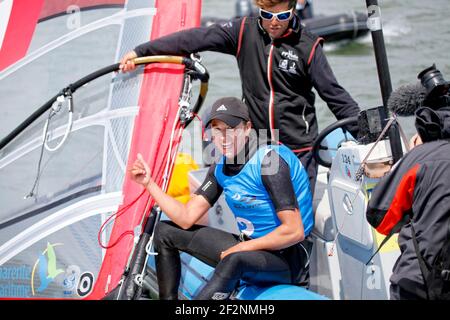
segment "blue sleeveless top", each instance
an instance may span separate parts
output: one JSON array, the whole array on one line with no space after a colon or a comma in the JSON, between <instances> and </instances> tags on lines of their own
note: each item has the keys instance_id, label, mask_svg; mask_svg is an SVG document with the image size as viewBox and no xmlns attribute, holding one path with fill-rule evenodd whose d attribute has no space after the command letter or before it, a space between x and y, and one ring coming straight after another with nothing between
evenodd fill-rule
<instances>
[{"instance_id":1,"label":"blue sleeveless top","mask_svg":"<svg viewBox=\"0 0 450 320\"><path fill-rule=\"evenodd\" d=\"M304 233L306 237L313 229L314 221L312 207L312 195L310 191L309 179L305 170L300 161L290 149L282 145L267 145L259 148L244 166L238 174L234 176L228 176L223 174L224 156L217 164L215 170L215 177L223 189L227 203L234 214L241 232L252 238L259 238L269 233L281 224L269 195L263 184L261 174L261 167L264 157L271 151L277 152L282 159L287 163L290 169L291 180L296 195L300 213L304 228Z\"/></svg>"}]
</instances>

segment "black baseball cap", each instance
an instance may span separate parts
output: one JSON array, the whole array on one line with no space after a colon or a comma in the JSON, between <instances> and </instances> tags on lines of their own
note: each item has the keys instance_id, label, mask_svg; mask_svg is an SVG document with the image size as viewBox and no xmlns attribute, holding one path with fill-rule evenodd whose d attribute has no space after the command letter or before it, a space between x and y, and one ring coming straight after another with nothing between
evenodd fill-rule
<instances>
[{"instance_id":1,"label":"black baseball cap","mask_svg":"<svg viewBox=\"0 0 450 320\"><path fill-rule=\"evenodd\" d=\"M250 121L250 118L247 105L239 99L234 97L226 97L218 100L212 105L210 113L208 120L205 125L205 127L211 124L212 120L221 120L229 126L233 128L240 124L243 121Z\"/></svg>"}]
</instances>

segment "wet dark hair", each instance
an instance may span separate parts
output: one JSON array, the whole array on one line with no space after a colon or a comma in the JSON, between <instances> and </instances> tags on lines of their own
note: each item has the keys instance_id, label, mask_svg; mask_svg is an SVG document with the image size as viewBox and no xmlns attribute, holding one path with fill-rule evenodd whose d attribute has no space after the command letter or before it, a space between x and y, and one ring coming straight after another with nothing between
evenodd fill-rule
<instances>
[{"instance_id":1,"label":"wet dark hair","mask_svg":"<svg viewBox=\"0 0 450 320\"><path fill-rule=\"evenodd\" d=\"M259 7L271 7L279 4L288 2L289 4L289 8L294 8L297 2L297 0L255 0L255 4Z\"/></svg>"}]
</instances>

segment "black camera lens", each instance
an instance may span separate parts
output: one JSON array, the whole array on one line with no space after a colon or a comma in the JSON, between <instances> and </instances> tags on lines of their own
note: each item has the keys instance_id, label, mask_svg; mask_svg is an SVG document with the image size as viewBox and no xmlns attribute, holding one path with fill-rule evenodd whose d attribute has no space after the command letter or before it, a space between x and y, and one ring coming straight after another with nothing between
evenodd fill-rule
<instances>
[{"instance_id":1,"label":"black camera lens","mask_svg":"<svg viewBox=\"0 0 450 320\"><path fill-rule=\"evenodd\" d=\"M437 69L434 63L432 66L424 70L418 75L418 79L420 79L421 83L427 91L427 99L434 98L444 95L449 91L450 83L445 80L441 72Z\"/></svg>"}]
</instances>

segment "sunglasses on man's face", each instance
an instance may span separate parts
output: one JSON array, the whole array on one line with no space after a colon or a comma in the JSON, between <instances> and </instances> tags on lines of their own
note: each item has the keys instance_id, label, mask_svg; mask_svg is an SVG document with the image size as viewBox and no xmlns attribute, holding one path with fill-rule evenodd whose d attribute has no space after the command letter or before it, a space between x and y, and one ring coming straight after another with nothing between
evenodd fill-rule
<instances>
[{"instance_id":1,"label":"sunglasses on man's face","mask_svg":"<svg viewBox=\"0 0 450 320\"><path fill-rule=\"evenodd\" d=\"M293 9L292 7L290 10L289 10L277 13L273 13L260 8L259 13L260 11L260 17L263 19L268 20L272 20L274 16L275 16L278 21L285 21L290 19L292 15Z\"/></svg>"}]
</instances>

